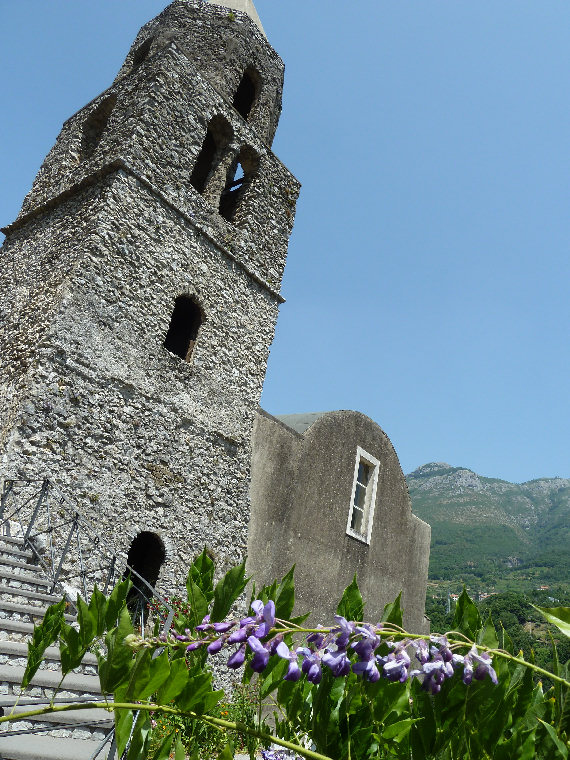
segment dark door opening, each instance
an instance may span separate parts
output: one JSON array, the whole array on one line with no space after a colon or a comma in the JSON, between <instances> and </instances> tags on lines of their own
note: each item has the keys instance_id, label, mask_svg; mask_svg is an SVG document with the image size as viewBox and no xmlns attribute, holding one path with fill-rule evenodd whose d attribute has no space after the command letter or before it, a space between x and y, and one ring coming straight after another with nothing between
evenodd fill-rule
<instances>
[{"instance_id":1,"label":"dark door opening","mask_svg":"<svg viewBox=\"0 0 570 760\"><path fill-rule=\"evenodd\" d=\"M158 580L159 573L166 556L163 542L156 534L148 531L142 531L135 537L128 550L126 576L130 576L133 586L128 595L127 604L133 615L144 620L148 614L148 605L152 600L154 588Z\"/></svg>"}]
</instances>

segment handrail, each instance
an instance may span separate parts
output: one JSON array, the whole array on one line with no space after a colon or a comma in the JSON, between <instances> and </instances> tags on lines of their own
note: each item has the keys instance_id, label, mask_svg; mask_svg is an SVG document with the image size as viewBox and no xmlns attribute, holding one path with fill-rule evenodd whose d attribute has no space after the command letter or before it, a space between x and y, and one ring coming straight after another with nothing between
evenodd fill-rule
<instances>
[{"instance_id":1,"label":"handrail","mask_svg":"<svg viewBox=\"0 0 570 760\"><path fill-rule=\"evenodd\" d=\"M26 546L32 551L38 563L51 581L50 594L58 590L75 609L77 600L72 597L76 591L88 599L91 588L97 583L105 595L119 578L118 568L123 564L124 570L122 577L129 575L133 581L134 614L144 637L148 624L151 605L156 609L156 601L165 614L161 620L163 633L169 632L174 616L174 610L140 574L125 562L121 563L116 554L102 547L100 535L80 512L75 504L49 479L0 478L0 535L12 537L15 530Z\"/></svg>"}]
</instances>

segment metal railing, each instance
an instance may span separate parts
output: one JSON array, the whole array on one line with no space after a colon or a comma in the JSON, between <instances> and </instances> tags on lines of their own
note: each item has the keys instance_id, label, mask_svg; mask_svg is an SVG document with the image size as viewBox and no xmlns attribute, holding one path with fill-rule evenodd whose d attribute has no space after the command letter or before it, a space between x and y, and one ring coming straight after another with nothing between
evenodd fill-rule
<instances>
[{"instance_id":1,"label":"metal railing","mask_svg":"<svg viewBox=\"0 0 570 760\"><path fill-rule=\"evenodd\" d=\"M74 608L78 594L88 601L95 583L105 595L122 578L129 575L134 583L128 604L136 626L140 627L143 637L149 630L149 624L157 622L151 610L159 608L164 611L160 621L160 628L166 632L170 629L175 612L147 581L139 573L106 547L102 535L82 516L77 507L53 482L46 478L42 480L4 479L0 492L0 535L22 538L25 546L33 552L36 561L51 582L50 593L60 592Z\"/></svg>"},{"instance_id":2,"label":"metal railing","mask_svg":"<svg viewBox=\"0 0 570 760\"><path fill-rule=\"evenodd\" d=\"M117 582L128 575L133 583L127 603L135 627L139 629L142 636L152 635L157 628L166 634L170 630L175 611L137 571L104 546L101 534L82 516L74 503L49 479L31 480L5 478L0 480L0 536L23 539L24 548L31 550L38 565L51 583L50 594L61 593L75 612L78 594L88 601L95 584L106 595ZM115 757L116 749L113 729L96 748L91 760L95 760L111 741L108 757Z\"/></svg>"}]
</instances>

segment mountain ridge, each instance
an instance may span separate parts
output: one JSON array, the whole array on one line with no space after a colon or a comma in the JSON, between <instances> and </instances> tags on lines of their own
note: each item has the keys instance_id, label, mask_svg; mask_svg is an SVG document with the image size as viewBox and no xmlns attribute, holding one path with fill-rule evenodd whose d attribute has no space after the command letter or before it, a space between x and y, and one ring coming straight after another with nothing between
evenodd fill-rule
<instances>
[{"instance_id":1,"label":"mountain ridge","mask_svg":"<svg viewBox=\"0 0 570 760\"><path fill-rule=\"evenodd\" d=\"M537 583L568 583L570 559L570 479L560 477L535 479L518 484L496 478L487 478L466 467L457 467L441 462L431 462L418 468L406 476L414 513L432 526L432 541L430 565L430 579L492 585L507 588L531 587Z\"/></svg>"}]
</instances>

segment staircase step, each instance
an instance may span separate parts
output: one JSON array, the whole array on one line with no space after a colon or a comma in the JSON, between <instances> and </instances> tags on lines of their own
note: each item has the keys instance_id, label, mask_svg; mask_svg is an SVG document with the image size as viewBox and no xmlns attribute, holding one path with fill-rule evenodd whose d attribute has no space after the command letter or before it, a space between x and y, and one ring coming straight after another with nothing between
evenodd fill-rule
<instances>
[{"instance_id":1,"label":"staircase step","mask_svg":"<svg viewBox=\"0 0 570 760\"><path fill-rule=\"evenodd\" d=\"M99 742L91 740L63 739L47 736L29 734L10 737L0 737L0 757L6 760L90 760ZM95 760L108 760L110 751L110 740Z\"/></svg>"},{"instance_id":2,"label":"staircase step","mask_svg":"<svg viewBox=\"0 0 570 760\"><path fill-rule=\"evenodd\" d=\"M27 657L28 653L27 643L23 642L9 641L0 641L0 654L5 654L17 657ZM44 660L56 661L60 661L60 651L58 647L48 647L45 652L44 656ZM97 666L97 661L96 656L88 652L83 659L83 664Z\"/></svg>"},{"instance_id":3,"label":"staircase step","mask_svg":"<svg viewBox=\"0 0 570 760\"><path fill-rule=\"evenodd\" d=\"M38 619L43 619L44 616L47 609L46 607L37 607L5 601L0 599L0 612L3 611L10 613L17 613L21 615L26 615ZM65 615L66 621L71 622L75 621L75 616L71 615ZM2 619L0 616L0 628L2 625Z\"/></svg>"},{"instance_id":4,"label":"staircase step","mask_svg":"<svg viewBox=\"0 0 570 760\"><path fill-rule=\"evenodd\" d=\"M0 566L5 566L38 572L40 569L37 564L27 563L23 561L15 559L10 559L8 556L0 555Z\"/></svg>"},{"instance_id":5,"label":"staircase step","mask_svg":"<svg viewBox=\"0 0 570 760\"><path fill-rule=\"evenodd\" d=\"M20 549L16 548L12 545L6 545L0 544L0 555L7 555L26 560L26 559L32 561L34 556L32 551L21 548Z\"/></svg>"},{"instance_id":6,"label":"staircase step","mask_svg":"<svg viewBox=\"0 0 570 760\"><path fill-rule=\"evenodd\" d=\"M35 585L45 587L51 587L53 583L49 580L34 576L27 576L22 574L10 572L6 570L2 570L0 573L0 578L7 581L15 581L25 583L31 585Z\"/></svg>"},{"instance_id":7,"label":"staircase step","mask_svg":"<svg viewBox=\"0 0 570 760\"><path fill-rule=\"evenodd\" d=\"M20 537L0 535L0 543L12 544L18 546L24 546L24 539Z\"/></svg>"},{"instance_id":8,"label":"staircase step","mask_svg":"<svg viewBox=\"0 0 570 760\"><path fill-rule=\"evenodd\" d=\"M20 634L31 635L33 634L34 627L34 623L8 618L0 618L0 630L2 630Z\"/></svg>"},{"instance_id":9,"label":"staircase step","mask_svg":"<svg viewBox=\"0 0 570 760\"><path fill-rule=\"evenodd\" d=\"M99 677L72 673L68 673L65 678L60 688L61 691L74 691L97 695L101 693L100 686ZM58 688L61 678L61 672L57 671L43 670L38 670L31 682L31 687L36 686L44 688ZM5 682L19 685L22 681L25 670L22 666L0 665L0 682Z\"/></svg>"},{"instance_id":10,"label":"staircase step","mask_svg":"<svg viewBox=\"0 0 570 760\"><path fill-rule=\"evenodd\" d=\"M12 594L13 596L30 598L37 601L44 601L49 603L50 605L61 601L61 596L42 593L38 592L19 588L9 585L0 585L0 594Z\"/></svg>"}]
</instances>

